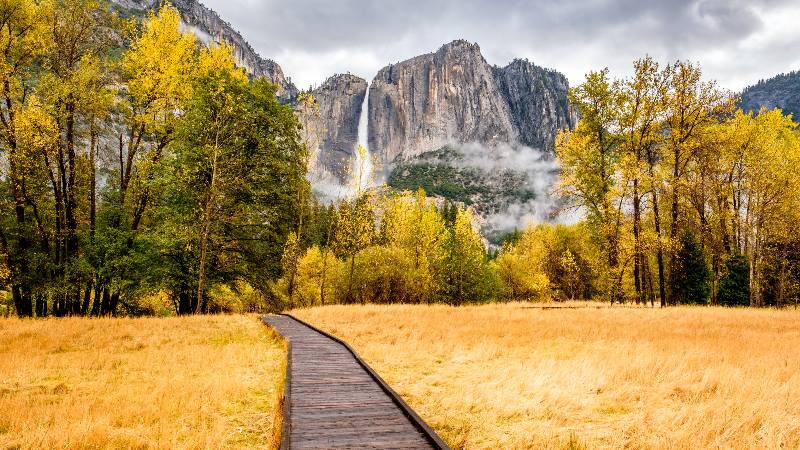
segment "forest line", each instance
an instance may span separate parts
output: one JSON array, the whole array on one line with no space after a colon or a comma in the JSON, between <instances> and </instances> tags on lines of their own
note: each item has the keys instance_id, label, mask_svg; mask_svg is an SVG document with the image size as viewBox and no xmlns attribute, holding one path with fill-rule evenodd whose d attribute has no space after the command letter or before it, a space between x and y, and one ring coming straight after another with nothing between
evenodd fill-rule
<instances>
[{"instance_id":1,"label":"forest line","mask_svg":"<svg viewBox=\"0 0 800 450\"><path fill-rule=\"evenodd\" d=\"M288 105L279 103L268 80L251 80L225 45L206 47L182 28L178 11L166 5L143 19L122 19L97 0L14 0L0 4L0 158L0 290L9 292L6 309L24 317L183 314L235 311L262 311L338 303L467 303L510 300L537 301L579 299L671 305L696 304L779 307L797 303L800 292L800 237L794 228L800 205L800 143L795 123L779 110L745 113L737 108L735 96L704 80L699 65L680 61L662 67L650 57L637 60L632 77L613 79L606 70L591 73L570 94L571 105L582 118L575 129L560 132L555 155L562 172L555 194L584 217L572 225L537 224L509 235L501 251L488 250L474 213L464 205L427 197L424 191L358 190L354 196L326 205L313 198L306 174L311 152L320 138L318 104L307 92Z\"/></svg>"}]
</instances>

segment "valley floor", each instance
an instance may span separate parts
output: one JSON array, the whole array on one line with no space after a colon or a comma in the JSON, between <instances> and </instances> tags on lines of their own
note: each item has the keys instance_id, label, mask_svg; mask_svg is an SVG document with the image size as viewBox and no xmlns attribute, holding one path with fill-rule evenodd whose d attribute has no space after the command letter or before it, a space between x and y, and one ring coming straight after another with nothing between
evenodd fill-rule
<instances>
[{"instance_id":1,"label":"valley floor","mask_svg":"<svg viewBox=\"0 0 800 450\"><path fill-rule=\"evenodd\" d=\"M156 319L72 319L29 321L0 318L0 448L262 448L273 439L274 428L281 426L277 413L285 365L285 348L281 341L254 316L218 316Z\"/></svg>"},{"instance_id":2,"label":"valley floor","mask_svg":"<svg viewBox=\"0 0 800 450\"><path fill-rule=\"evenodd\" d=\"M800 312L709 308L646 309L642 308L540 309L521 304L451 308L444 306L333 306L293 311L294 315L346 340L454 448L770 448L798 448L800 437Z\"/></svg>"}]
</instances>

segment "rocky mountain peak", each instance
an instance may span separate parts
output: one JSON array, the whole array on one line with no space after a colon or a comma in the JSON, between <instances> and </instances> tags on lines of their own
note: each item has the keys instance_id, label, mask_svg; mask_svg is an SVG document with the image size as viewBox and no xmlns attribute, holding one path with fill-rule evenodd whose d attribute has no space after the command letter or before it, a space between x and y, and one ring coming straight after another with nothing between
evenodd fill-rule
<instances>
[{"instance_id":1,"label":"rocky mountain peak","mask_svg":"<svg viewBox=\"0 0 800 450\"><path fill-rule=\"evenodd\" d=\"M794 71L788 73L782 74L766 80L761 80L756 84L747 88L742 92L740 100L740 106L746 111L757 113L762 107L768 110L779 108L785 113L792 113L796 122L800 116L800 71Z\"/></svg>"},{"instance_id":2,"label":"rocky mountain peak","mask_svg":"<svg viewBox=\"0 0 800 450\"><path fill-rule=\"evenodd\" d=\"M480 46L476 43L472 43L463 39L458 39L442 45L435 54L442 55L452 54L457 55L470 55L479 57L482 59L483 57L480 50Z\"/></svg>"},{"instance_id":3,"label":"rocky mountain peak","mask_svg":"<svg viewBox=\"0 0 800 450\"><path fill-rule=\"evenodd\" d=\"M522 144L552 152L555 147L555 138L559 130L572 128L577 124L578 118L576 113L570 106L568 100L569 83L565 76L557 71L536 66L526 59L516 59L503 68L494 66L493 71L497 83L512 113L512 120L519 133L519 139Z\"/></svg>"},{"instance_id":4,"label":"rocky mountain peak","mask_svg":"<svg viewBox=\"0 0 800 450\"><path fill-rule=\"evenodd\" d=\"M400 156L410 156L454 143L479 142L490 144L517 141L517 133L510 119L510 111L496 83L491 69L482 56L478 45L460 40L442 46L437 52L419 56L381 69L371 86L369 112L370 148L379 154L385 163L390 163Z\"/></svg>"}]
</instances>

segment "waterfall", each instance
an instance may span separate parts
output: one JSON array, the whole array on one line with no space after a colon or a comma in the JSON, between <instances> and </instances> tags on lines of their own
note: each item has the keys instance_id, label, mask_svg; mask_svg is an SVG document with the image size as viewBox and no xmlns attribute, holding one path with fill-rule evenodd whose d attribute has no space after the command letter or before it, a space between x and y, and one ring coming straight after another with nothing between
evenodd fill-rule
<instances>
[{"instance_id":1,"label":"waterfall","mask_svg":"<svg viewBox=\"0 0 800 450\"><path fill-rule=\"evenodd\" d=\"M369 133L369 116L368 112L370 88L369 82L368 84L361 108L358 126L357 146L355 150L355 157L353 170L352 193L356 196L373 185L373 161L368 147Z\"/></svg>"}]
</instances>

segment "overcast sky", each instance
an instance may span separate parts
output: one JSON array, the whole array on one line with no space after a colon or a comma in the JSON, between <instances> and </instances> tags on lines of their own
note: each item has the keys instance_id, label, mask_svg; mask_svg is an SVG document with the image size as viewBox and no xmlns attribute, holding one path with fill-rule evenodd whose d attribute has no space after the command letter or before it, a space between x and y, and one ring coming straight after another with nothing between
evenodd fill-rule
<instances>
[{"instance_id":1,"label":"overcast sky","mask_svg":"<svg viewBox=\"0 0 800 450\"><path fill-rule=\"evenodd\" d=\"M608 67L615 76L628 75L633 59L649 54L663 62L685 59L701 63L708 78L717 79L721 87L738 90L761 79L800 68L800 1L794 0L492 0L201 0L240 31L262 56L276 60L300 89L320 84L331 74L349 72L370 79L385 65L434 51L444 43L460 38L479 43L485 59L491 64L504 65L515 58L527 58L538 65L556 69L567 75L572 84L580 82L587 71Z\"/></svg>"}]
</instances>

